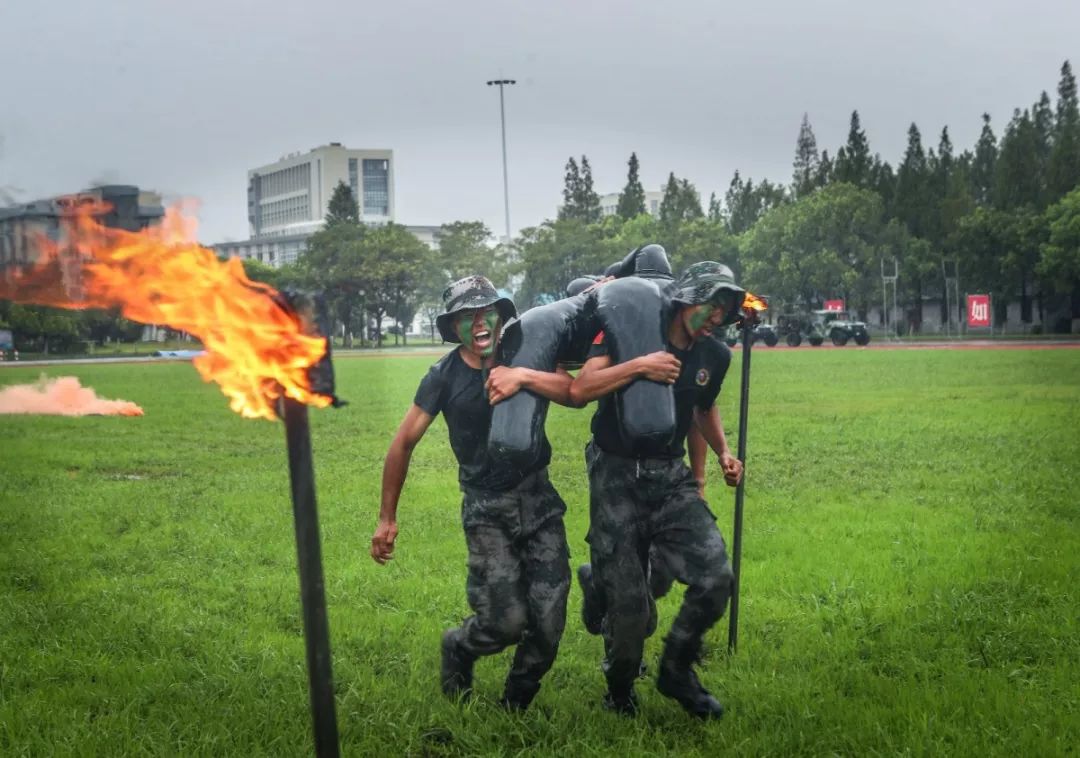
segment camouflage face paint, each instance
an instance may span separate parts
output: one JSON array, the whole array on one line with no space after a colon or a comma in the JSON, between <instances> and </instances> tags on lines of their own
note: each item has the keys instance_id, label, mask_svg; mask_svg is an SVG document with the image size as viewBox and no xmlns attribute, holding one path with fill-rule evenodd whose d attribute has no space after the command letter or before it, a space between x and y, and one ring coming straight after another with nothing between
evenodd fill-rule
<instances>
[{"instance_id":1,"label":"camouflage face paint","mask_svg":"<svg viewBox=\"0 0 1080 758\"><path fill-rule=\"evenodd\" d=\"M481 322L483 327L488 333L487 337L477 347L477 342L474 338L474 322L477 311L470 311L460 314L455 325L456 331L464 346L481 357L489 357L494 351L499 315L496 309L488 308L481 312Z\"/></svg>"},{"instance_id":2,"label":"camouflage face paint","mask_svg":"<svg viewBox=\"0 0 1080 758\"><path fill-rule=\"evenodd\" d=\"M713 305L704 305L696 306L696 310L690 314L689 322L692 332L696 333L705 326L715 309Z\"/></svg>"}]
</instances>

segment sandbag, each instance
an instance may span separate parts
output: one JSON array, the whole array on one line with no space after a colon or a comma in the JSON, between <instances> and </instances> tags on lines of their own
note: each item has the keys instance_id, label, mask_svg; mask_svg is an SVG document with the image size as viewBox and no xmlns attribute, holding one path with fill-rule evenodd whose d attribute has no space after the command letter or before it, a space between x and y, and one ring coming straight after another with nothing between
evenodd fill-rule
<instances>
[{"instance_id":1,"label":"sandbag","mask_svg":"<svg viewBox=\"0 0 1080 758\"><path fill-rule=\"evenodd\" d=\"M597 313L613 363L619 363L667 348L665 311L669 305L662 289L656 281L635 277L628 277L610 282L597 291ZM615 399L621 434L628 446L635 447L642 443L650 447L661 447L671 440L675 432L676 420L674 394L671 385L640 378L617 391Z\"/></svg>"},{"instance_id":2,"label":"sandbag","mask_svg":"<svg viewBox=\"0 0 1080 758\"><path fill-rule=\"evenodd\" d=\"M599 328L596 292L587 292L546 305L530 309L504 327L497 352L497 364L552 372L560 362L578 359L586 353ZM538 459L549 401L529 391L521 391L493 407L488 439L488 452L499 460L524 470Z\"/></svg>"}]
</instances>

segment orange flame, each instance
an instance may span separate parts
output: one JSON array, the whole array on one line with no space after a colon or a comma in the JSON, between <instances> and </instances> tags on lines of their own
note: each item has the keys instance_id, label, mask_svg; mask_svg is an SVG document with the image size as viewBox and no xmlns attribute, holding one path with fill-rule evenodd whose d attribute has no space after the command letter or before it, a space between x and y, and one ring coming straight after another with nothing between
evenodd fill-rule
<instances>
[{"instance_id":1,"label":"orange flame","mask_svg":"<svg viewBox=\"0 0 1080 758\"><path fill-rule=\"evenodd\" d=\"M767 303L762 299L747 291L745 294L742 306L743 310L748 311L763 311L768 308Z\"/></svg>"},{"instance_id":2,"label":"orange flame","mask_svg":"<svg viewBox=\"0 0 1080 758\"><path fill-rule=\"evenodd\" d=\"M207 352L193 360L204 380L218 383L234 411L248 418L277 419L273 406L282 395L320 408L329 405L333 399L311 391L307 370L326 353L326 339L306 335L295 314L275 301L275 289L248 279L238 257L222 263L212 251L193 242L194 221L184 216L179 208L169 208L161 225L136 232L106 227L94 217L108 210L104 205L84 205L65 218L59 241L38 237L38 258L31 266L0 272L0 299L72 309L119 307L125 317L142 323L161 324L189 333L201 341Z\"/></svg>"}]
</instances>

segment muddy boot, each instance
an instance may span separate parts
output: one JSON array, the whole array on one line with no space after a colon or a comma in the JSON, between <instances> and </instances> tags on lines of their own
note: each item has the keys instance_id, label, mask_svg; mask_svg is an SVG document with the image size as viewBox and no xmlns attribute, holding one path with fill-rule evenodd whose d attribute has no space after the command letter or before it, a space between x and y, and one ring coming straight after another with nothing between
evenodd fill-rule
<instances>
[{"instance_id":1,"label":"muddy boot","mask_svg":"<svg viewBox=\"0 0 1080 758\"><path fill-rule=\"evenodd\" d=\"M602 594L597 589L594 582L591 564L581 564L577 570L577 577L582 593L582 605L581 614L583 623L586 629L590 634L597 635L601 633L602 624L606 609Z\"/></svg>"},{"instance_id":2,"label":"muddy boot","mask_svg":"<svg viewBox=\"0 0 1080 758\"><path fill-rule=\"evenodd\" d=\"M442 692L447 696L453 698L467 698L471 695L472 685L474 657L462 650L458 644L453 630L447 630L442 637L441 686Z\"/></svg>"},{"instance_id":3,"label":"muddy boot","mask_svg":"<svg viewBox=\"0 0 1080 758\"><path fill-rule=\"evenodd\" d=\"M693 668L698 656L698 646L674 645L668 640L660 661L657 682L657 688L661 694L676 700L687 712L701 719L719 719L723 714L723 706L701 684Z\"/></svg>"}]
</instances>

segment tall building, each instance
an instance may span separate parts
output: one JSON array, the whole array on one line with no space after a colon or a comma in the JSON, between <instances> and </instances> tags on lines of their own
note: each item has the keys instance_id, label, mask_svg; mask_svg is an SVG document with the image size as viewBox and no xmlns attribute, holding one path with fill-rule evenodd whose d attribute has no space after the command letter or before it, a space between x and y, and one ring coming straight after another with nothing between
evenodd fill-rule
<instances>
[{"instance_id":1,"label":"tall building","mask_svg":"<svg viewBox=\"0 0 1080 758\"><path fill-rule=\"evenodd\" d=\"M131 185L106 185L91 188L75 194L61 196L0 208L0 268L9 264L26 264L34 262L37 256L36 240L42 235L57 241L62 233L61 218L71 214L77 206L95 203L106 203L110 209L100 215L100 221L105 226L135 231L159 222L164 215L161 196L157 193L143 190Z\"/></svg>"},{"instance_id":2,"label":"tall building","mask_svg":"<svg viewBox=\"0 0 1080 758\"><path fill-rule=\"evenodd\" d=\"M659 218L659 209L664 195L664 191L645 191L645 208L647 213L655 218ZM616 215L620 193L610 193L600 196L601 215L605 217Z\"/></svg>"},{"instance_id":3,"label":"tall building","mask_svg":"<svg viewBox=\"0 0 1080 758\"><path fill-rule=\"evenodd\" d=\"M346 148L340 143L333 142L304 153L292 153L275 162L249 171L247 188L249 229L252 240L279 237L305 237L316 231L324 224L328 206L335 187L341 182L349 186L357 203L361 221L370 224L383 224L394 220L393 150L355 150Z\"/></svg>"}]
</instances>

